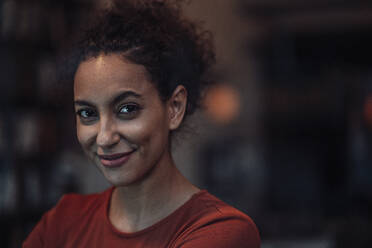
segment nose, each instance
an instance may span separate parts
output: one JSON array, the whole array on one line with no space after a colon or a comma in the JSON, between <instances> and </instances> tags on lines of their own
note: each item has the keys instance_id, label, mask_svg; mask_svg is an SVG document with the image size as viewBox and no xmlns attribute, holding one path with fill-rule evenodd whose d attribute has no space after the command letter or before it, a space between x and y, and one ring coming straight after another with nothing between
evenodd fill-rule
<instances>
[{"instance_id":1,"label":"nose","mask_svg":"<svg viewBox=\"0 0 372 248\"><path fill-rule=\"evenodd\" d=\"M120 142L120 136L117 130L116 124L112 119L104 117L105 118L101 118L100 123L100 124L96 139L96 142L99 147L106 148L111 147L116 144Z\"/></svg>"}]
</instances>

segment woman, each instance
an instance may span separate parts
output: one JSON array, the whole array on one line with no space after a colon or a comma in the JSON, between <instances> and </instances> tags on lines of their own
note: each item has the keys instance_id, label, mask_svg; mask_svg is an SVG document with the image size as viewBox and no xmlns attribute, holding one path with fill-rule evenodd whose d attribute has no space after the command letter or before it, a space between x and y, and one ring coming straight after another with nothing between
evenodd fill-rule
<instances>
[{"instance_id":1,"label":"woman","mask_svg":"<svg viewBox=\"0 0 372 248\"><path fill-rule=\"evenodd\" d=\"M201 31L195 25L180 18L179 1L118 1L110 10L100 15L82 39L78 48L79 54L74 75L74 99L78 140L86 154L96 165L113 187L102 193L84 196L75 194L65 195L54 208L45 214L24 243L23 247L176 247L184 248L207 247L241 247L258 248L260 243L257 229L249 217L192 184L177 170L170 152L172 134L180 128L186 116L190 115L198 105L202 89L208 83L204 75L215 60L208 33Z\"/></svg>"}]
</instances>

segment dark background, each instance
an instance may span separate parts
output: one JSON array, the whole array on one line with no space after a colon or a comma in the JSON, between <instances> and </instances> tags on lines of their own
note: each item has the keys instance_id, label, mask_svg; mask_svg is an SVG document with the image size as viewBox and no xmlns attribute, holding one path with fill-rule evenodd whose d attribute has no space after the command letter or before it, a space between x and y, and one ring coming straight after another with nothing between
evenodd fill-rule
<instances>
[{"instance_id":1,"label":"dark background","mask_svg":"<svg viewBox=\"0 0 372 248\"><path fill-rule=\"evenodd\" d=\"M372 192L372 79L371 67L372 63L372 1L316 0L310 1L286 0L199 0L185 6L185 14L192 19L201 20L215 35L218 62L213 72L218 81L215 90L211 89L205 111L198 112L190 122L191 130L178 137L175 143L175 158L181 170L194 183L244 211L254 219L260 230L264 248L298 247L331 248L351 247L362 248L371 246L372 228L371 214ZM77 27L91 9L105 6L109 1L68 0L64 1L32 0L2 0L0 5L0 236L1 247L18 247L44 212L53 206L64 193L72 192L89 193L102 190L109 186L82 154L75 137L71 82L59 78L59 73L64 64L60 59Z\"/></svg>"}]
</instances>

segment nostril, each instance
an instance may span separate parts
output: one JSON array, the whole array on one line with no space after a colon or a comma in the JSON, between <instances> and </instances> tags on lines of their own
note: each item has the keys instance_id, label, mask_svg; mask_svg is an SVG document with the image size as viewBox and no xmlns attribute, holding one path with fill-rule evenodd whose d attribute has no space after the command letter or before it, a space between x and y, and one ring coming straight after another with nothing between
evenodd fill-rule
<instances>
[{"instance_id":1,"label":"nostril","mask_svg":"<svg viewBox=\"0 0 372 248\"><path fill-rule=\"evenodd\" d=\"M99 132L96 139L96 142L98 146L107 147L112 146L116 144L120 141L120 137L115 131L109 130L103 130Z\"/></svg>"}]
</instances>

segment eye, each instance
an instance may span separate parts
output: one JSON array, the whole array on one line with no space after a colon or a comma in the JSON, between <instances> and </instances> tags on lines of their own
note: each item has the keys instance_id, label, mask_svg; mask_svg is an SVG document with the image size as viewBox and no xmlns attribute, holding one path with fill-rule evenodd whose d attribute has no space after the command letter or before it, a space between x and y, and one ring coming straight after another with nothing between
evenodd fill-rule
<instances>
[{"instance_id":1,"label":"eye","mask_svg":"<svg viewBox=\"0 0 372 248\"><path fill-rule=\"evenodd\" d=\"M131 103L127 104L125 104L120 106L118 110L118 114L123 117L133 117L133 115L136 115L140 109L140 108L137 104Z\"/></svg>"},{"instance_id":2,"label":"eye","mask_svg":"<svg viewBox=\"0 0 372 248\"><path fill-rule=\"evenodd\" d=\"M76 113L79 117L81 121L85 122L89 122L93 121L97 119L98 115L96 111L92 109L81 109L76 112Z\"/></svg>"}]
</instances>

